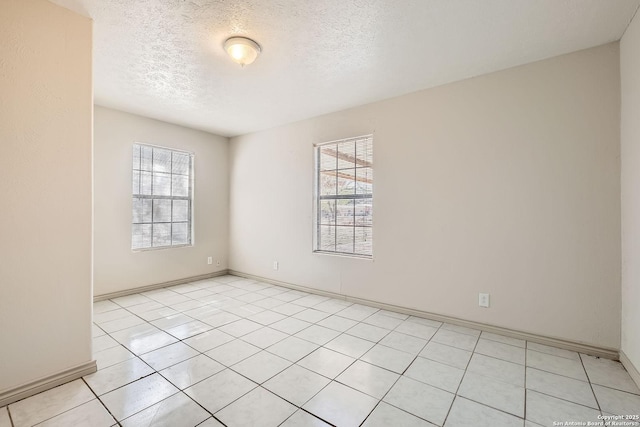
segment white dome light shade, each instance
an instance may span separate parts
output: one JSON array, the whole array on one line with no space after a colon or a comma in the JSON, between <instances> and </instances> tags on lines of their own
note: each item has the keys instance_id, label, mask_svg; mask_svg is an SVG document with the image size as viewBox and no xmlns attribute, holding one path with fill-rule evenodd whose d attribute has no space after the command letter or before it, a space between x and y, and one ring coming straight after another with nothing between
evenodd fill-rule
<instances>
[{"instance_id":1,"label":"white dome light shade","mask_svg":"<svg viewBox=\"0 0 640 427\"><path fill-rule=\"evenodd\" d=\"M253 40L243 37L231 37L225 41L224 48L233 60L242 66L253 63L261 51L261 47Z\"/></svg>"}]
</instances>

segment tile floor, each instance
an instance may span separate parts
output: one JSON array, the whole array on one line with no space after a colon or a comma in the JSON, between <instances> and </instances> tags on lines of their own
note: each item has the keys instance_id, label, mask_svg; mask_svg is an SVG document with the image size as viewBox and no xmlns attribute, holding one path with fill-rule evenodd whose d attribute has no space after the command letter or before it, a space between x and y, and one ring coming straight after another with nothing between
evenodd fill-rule
<instances>
[{"instance_id":1,"label":"tile floor","mask_svg":"<svg viewBox=\"0 0 640 427\"><path fill-rule=\"evenodd\" d=\"M0 409L0 427L47 426L202 426L359 426L530 427L554 425L554 421L596 421L603 415L640 415L640 392L621 364L539 344L355 304L230 276L216 278L94 303L94 353L99 372Z\"/></svg>"}]
</instances>

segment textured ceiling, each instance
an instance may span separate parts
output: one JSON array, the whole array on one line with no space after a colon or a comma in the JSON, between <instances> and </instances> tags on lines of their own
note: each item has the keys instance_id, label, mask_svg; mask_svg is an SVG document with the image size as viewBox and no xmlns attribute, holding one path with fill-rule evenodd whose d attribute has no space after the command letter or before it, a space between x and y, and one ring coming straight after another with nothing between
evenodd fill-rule
<instances>
[{"instance_id":1,"label":"textured ceiling","mask_svg":"<svg viewBox=\"0 0 640 427\"><path fill-rule=\"evenodd\" d=\"M640 0L51 0L94 19L94 73L95 99L98 104L228 136L242 134L558 55L618 40L638 7ZM233 35L245 35L262 44L263 52L255 63L242 69L228 58L222 48L224 40Z\"/></svg>"}]
</instances>

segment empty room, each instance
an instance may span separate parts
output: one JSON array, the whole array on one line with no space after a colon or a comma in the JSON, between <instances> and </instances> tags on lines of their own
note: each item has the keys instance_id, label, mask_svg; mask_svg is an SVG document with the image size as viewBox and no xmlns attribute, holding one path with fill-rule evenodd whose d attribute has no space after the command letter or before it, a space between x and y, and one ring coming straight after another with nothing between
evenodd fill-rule
<instances>
[{"instance_id":1,"label":"empty room","mask_svg":"<svg viewBox=\"0 0 640 427\"><path fill-rule=\"evenodd\" d=\"M638 0L0 0L0 426L177 427L435 427L640 426L640 21Z\"/></svg>"}]
</instances>

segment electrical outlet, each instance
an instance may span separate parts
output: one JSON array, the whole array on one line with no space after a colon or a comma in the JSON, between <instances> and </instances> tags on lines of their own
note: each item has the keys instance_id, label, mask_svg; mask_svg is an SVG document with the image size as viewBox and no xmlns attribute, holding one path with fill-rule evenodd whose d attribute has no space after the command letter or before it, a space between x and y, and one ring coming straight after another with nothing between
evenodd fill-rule
<instances>
[{"instance_id":1,"label":"electrical outlet","mask_svg":"<svg viewBox=\"0 0 640 427\"><path fill-rule=\"evenodd\" d=\"M490 294L486 293L479 293L479 306L482 307L489 308L490 304Z\"/></svg>"},{"instance_id":2,"label":"electrical outlet","mask_svg":"<svg viewBox=\"0 0 640 427\"><path fill-rule=\"evenodd\" d=\"M279 269L279 265L278 261L274 261L273 264L273 270L277 270Z\"/></svg>"},{"instance_id":3,"label":"electrical outlet","mask_svg":"<svg viewBox=\"0 0 640 427\"><path fill-rule=\"evenodd\" d=\"M212 257L208 257L207 260L207 264L210 265L213 263L213 259Z\"/></svg>"},{"instance_id":4,"label":"electrical outlet","mask_svg":"<svg viewBox=\"0 0 640 427\"><path fill-rule=\"evenodd\" d=\"M220 266L221 265L221 261L219 260L216 261L216 266Z\"/></svg>"}]
</instances>

